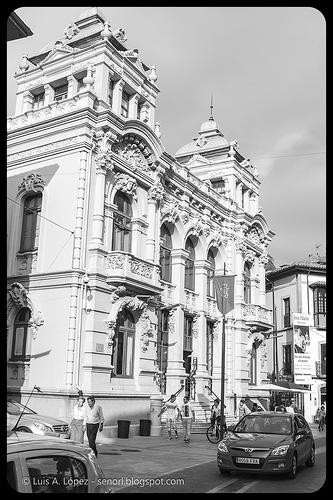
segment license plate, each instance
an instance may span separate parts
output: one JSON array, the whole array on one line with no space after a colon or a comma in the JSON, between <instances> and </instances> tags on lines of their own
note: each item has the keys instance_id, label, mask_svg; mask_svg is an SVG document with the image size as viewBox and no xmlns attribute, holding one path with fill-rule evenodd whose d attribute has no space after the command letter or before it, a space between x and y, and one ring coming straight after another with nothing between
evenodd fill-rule
<instances>
[{"instance_id":1,"label":"license plate","mask_svg":"<svg viewBox=\"0 0 333 500\"><path fill-rule=\"evenodd\" d=\"M238 463L255 464L259 464L259 458L254 458L240 457L236 457L236 462Z\"/></svg>"}]
</instances>

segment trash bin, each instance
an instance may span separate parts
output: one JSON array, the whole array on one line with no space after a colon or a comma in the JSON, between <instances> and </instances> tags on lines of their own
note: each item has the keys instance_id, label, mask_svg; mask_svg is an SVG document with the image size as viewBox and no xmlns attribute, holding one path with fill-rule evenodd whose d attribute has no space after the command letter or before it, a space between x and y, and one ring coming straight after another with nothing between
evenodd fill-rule
<instances>
[{"instance_id":1,"label":"trash bin","mask_svg":"<svg viewBox=\"0 0 333 500\"><path fill-rule=\"evenodd\" d=\"M140 436L150 436L151 424L151 420L140 420Z\"/></svg>"},{"instance_id":2,"label":"trash bin","mask_svg":"<svg viewBox=\"0 0 333 500\"><path fill-rule=\"evenodd\" d=\"M118 425L118 438L127 438L129 437L129 433L130 421L124 420L119 420L117 421Z\"/></svg>"}]
</instances>

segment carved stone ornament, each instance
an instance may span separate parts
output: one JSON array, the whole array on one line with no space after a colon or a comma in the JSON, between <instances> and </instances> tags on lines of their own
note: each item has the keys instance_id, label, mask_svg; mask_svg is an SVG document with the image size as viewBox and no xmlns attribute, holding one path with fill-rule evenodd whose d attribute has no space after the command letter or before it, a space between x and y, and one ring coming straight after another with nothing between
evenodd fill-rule
<instances>
[{"instance_id":1,"label":"carved stone ornament","mask_svg":"<svg viewBox=\"0 0 333 500\"><path fill-rule=\"evenodd\" d=\"M121 54L126 57L131 57L137 59L138 57L138 49L134 48L135 49L125 50L127 51L122 51Z\"/></svg>"},{"instance_id":2,"label":"carved stone ornament","mask_svg":"<svg viewBox=\"0 0 333 500\"><path fill-rule=\"evenodd\" d=\"M184 225L188 223L190 217L188 212L184 210L182 210L180 216L181 219Z\"/></svg>"},{"instance_id":3,"label":"carved stone ornament","mask_svg":"<svg viewBox=\"0 0 333 500\"><path fill-rule=\"evenodd\" d=\"M252 227L246 235L245 235L247 239L251 241L254 244L258 246L262 244L264 239L264 236L261 231L261 235L260 232L257 227Z\"/></svg>"},{"instance_id":4,"label":"carved stone ornament","mask_svg":"<svg viewBox=\"0 0 333 500\"><path fill-rule=\"evenodd\" d=\"M99 148L96 153L95 159L97 172L98 171L100 171L104 172L108 171L112 171L114 166L111 157L110 152L104 151L103 150Z\"/></svg>"},{"instance_id":5,"label":"carved stone ornament","mask_svg":"<svg viewBox=\"0 0 333 500\"><path fill-rule=\"evenodd\" d=\"M198 314L194 316L192 324L192 328L193 336L194 338L198 338L199 330L199 322L200 314Z\"/></svg>"},{"instance_id":6,"label":"carved stone ornament","mask_svg":"<svg viewBox=\"0 0 333 500\"><path fill-rule=\"evenodd\" d=\"M125 36L125 32L124 28L119 28L119 29L113 32L112 35L121 42L126 42L127 38Z\"/></svg>"},{"instance_id":7,"label":"carved stone ornament","mask_svg":"<svg viewBox=\"0 0 333 500\"><path fill-rule=\"evenodd\" d=\"M248 340L246 346L246 353L251 356L252 350L253 348L257 349L265 339L264 335L262 333L253 331L253 327L249 329L249 333Z\"/></svg>"},{"instance_id":8,"label":"carved stone ornament","mask_svg":"<svg viewBox=\"0 0 333 500\"><path fill-rule=\"evenodd\" d=\"M228 156L234 156L236 152L236 150L239 146L238 142L235 140L234 140L229 143L229 149Z\"/></svg>"},{"instance_id":9,"label":"carved stone ornament","mask_svg":"<svg viewBox=\"0 0 333 500\"><path fill-rule=\"evenodd\" d=\"M126 174L118 172L115 175L115 180L114 185L116 190L119 190L127 194L136 198L137 183L135 179Z\"/></svg>"},{"instance_id":10,"label":"carved stone ornament","mask_svg":"<svg viewBox=\"0 0 333 500\"><path fill-rule=\"evenodd\" d=\"M200 235L203 231L203 223L201 219L202 218L197 217L193 219L190 224L190 229L188 234L195 235L193 236L199 237Z\"/></svg>"},{"instance_id":11,"label":"carved stone ornament","mask_svg":"<svg viewBox=\"0 0 333 500\"><path fill-rule=\"evenodd\" d=\"M175 332L176 319L175 317L176 309L174 308L170 310L168 318L168 330L169 334L173 335Z\"/></svg>"},{"instance_id":12,"label":"carved stone ornament","mask_svg":"<svg viewBox=\"0 0 333 500\"><path fill-rule=\"evenodd\" d=\"M263 253L259 258L259 263L265 265L269 262L269 258L267 253Z\"/></svg>"},{"instance_id":13,"label":"carved stone ornament","mask_svg":"<svg viewBox=\"0 0 333 500\"><path fill-rule=\"evenodd\" d=\"M151 154L146 145L139 141L138 140L138 144L134 142L124 141L119 143L112 147L113 152L128 162L133 169L138 169L148 173L153 163L153 159L151 158Z\"/></svg>"},{"instance_id":14,"label":"carved stone ornament","mask_svg":"<svg viewBox=\"0 0 333 500\"><path fill-rule=\"evenodd\" d=\"M211 229L208 223L204 223L203 228L203 232L206 238L210 235Z\"/></svg>"},{"instance_id":15,"label":"carved stone ornament","mask_svg":"<svg viewBox=\"0 0 333 500\"><path fill-rule=\"evenodd\" d=\"M164 192L164 190L163 186L159 183L151 187L148 192L148 200L152 200L156 202L160 202L163 198Z\"/></svg>"},{"instance_id":16,"label":"carved stone ornament","mask_svg":"<svg viewBox=\"0 0 333 500\"><path fill-rule=\"evenodd\" d=\"M225 248L227 246L228 242L228 238L223 236L222 232L218 230L215 230L212 235L212 239L210 241L210 246L217 248L222 244Z\"/></svg>"},{"instance_id":17,"label":"carved stone ornament","mask_svg":"<svg viewBox=\"0 0 333 500\"><path fill-rule=\"evenodd\" d=\"M38 309L37 311L33 311L29 322L29 326L31 327L32 333L32 338L35 339L36 339L39 327L43 325L44 323L44 319L41 312Z\"/></svg>"},{"instance_id":18,"label":"carved stone ornament","mask_svg":"<svg viewBox=\"0 0 333 500\"><path fill-rule=\"evenodd\" d=\"M124 268L125 260L125 256L122 254L116 254L112 255L108 255L105 260L105 270L107 271L107 275L109 270L122 269Z\"/></svg>"},{"instance_id":19,"label":"carved stone ornament","mask_svg":"<svg viewBox=\"0 0 333 500\"><path fill-rule=\"evenodd\" d=\"M80 31L78 27L75 23L71 23L73 24L68 25L64 32L66 38L68 39L72 39L75 35L79 33L79 31Z\"/></svg>"},{"instance_id":20,"label":"carved stone ornament","mask_svg":"<svg viewBox=\"0 0 333 500\"><path fill-rule=\"evenodd\" d=\"M236 250L239 251L243 252L245 251L247 247L245 242L244 239L237 236L234 238Z\"/></svg>"},{"instance_id":21,"label":"carved stone ornament","mask_svg":"<svg viewBox=\"0 0 333 500\"><path fill-rule=\"evenodd\" d=\"M244 253L244 260L249 263L252 264L254 263L255 255L256 255L254 251L249 249L246 249Z\"/></svg>"},{"instance_id":22,"label":"carved stone ornament","mask_svg":"<svg viewBox=\"0 0 333 500\"><path fill-rule=\"evenodd\" d=\"M153 266L140 260L136 259L132 257L130 261L130 264L131 272L145 277L149 279L152 279L153 273Z\"/></svg>"},{"instance_id":23,"label":"carved stone ornament","mask_svg":"<svg viewBox=\"0 0 333 500\"><path fill-rule=\"evenodd\" d=\"M268 354L267 349L267 345L265 341L263 341L262 344L261 354L260 358L261 362L261 369L264 369L267 362Z\"/></svg>"},{"instance_id":24,"label":"carved stone ornament","mask_svg":"<svg viewBox=\"0 0 333 500\"><path fill-rule=\"evenodd\" d=\"M11 285L11 290L10 288L9 294L12 299L14 303L18 308L27 307L29 306L28 301L27 295L27 291L21 283L16 282Z\"/></svg>"},{"instance_id":25,"label":"carved stone ornament","mask_svg":"<svg viewBox=\"0 0 333 500\"><path fill-rule=\"evenodd\" d=\"M220 328L220 321L218 320L214 320L213 323L213 342L217 342L219 334Z\"/></svg>"},{"instance_id":26,"label":"carved stone ornament","mask_svg":"<svg viewBox=\"0 0 333 500\"><path fill-rule=\"evenodd\" d=\"M27 177L23 179L21 183L18 187L19 192L23 191L28 192L32 192L30 191L36 192L42 187L46 184L45 183L40 174L32 173L30 173Z\"/></svg>"},{"instance_id":27,"label":"carved stone ornament","mask_svg":"<svg viewBox=\"0 0 333 500\"><path fill-rule=\"evenodd\" d=\"M70 53L75 52L78 50L75 48L73 48L65 44L60 40L57 40L54 44L53 48L51 51L51 53L56 51L58 49Z\"/></svg>"},{"instance_id":28,"label":"carved stone ornament","mask_svg":"<svg viewBox=\"0 0 333 500\"><path fill-rule=\"evenodd\" d=\"M170 202L163 205L161 209L161 215L164 220L164 217L166 221L174 224L177 220L179 217L179 204Z\"/></svg>"}]
</instances>

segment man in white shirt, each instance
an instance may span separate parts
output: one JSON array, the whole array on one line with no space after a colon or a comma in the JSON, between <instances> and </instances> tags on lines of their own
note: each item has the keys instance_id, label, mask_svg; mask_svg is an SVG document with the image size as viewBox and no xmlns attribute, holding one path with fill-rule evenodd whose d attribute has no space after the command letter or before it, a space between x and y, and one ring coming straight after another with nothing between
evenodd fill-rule
<instances>
[{"instance_id":1,"label":"man in white shirt","mask_svg":"<svg viewBox=\"0 0 333 500\"><path fill-rule=\"evenodd\" d=\"M86 408L86 414L85 419L86 425L86 429L89 446L94 452L96 457L98 453L96 446L96 441L97 431L102 432L103 428L104 418L102 409L100 405L96 405L94 396L89 396L87 399L88 404L88 408Z\"/></svg>"},{"instance_id":2,"label":"man in white shirt","mask_svg":"<svg viewBox=\"0 0 333 500\"><path fill-rule=\"evenodd\" d=\"M173 429L175 433L175 438L178 439L178 435L176 425L176 419L177 421L180 414L180 412L178 402L176 401L176 397L173 393L170 398L170 401L167 401L164 405L166 409L167 415L167 420L168 432L169 440L172 439L171 430Z\"/></svg>"},{"instance_id":3,"label":"man in white shirt","mask_svg":"<svg viewBox=\"0 0 333 500\"><path fill-rule=\"evenodd\" d=\"M192 424L195 420L195 416L194 411L188 397L186 395L183 399L183 403L180 408L181 417L184 430L184 442L187 443L190 441L190 437Z\"/></svg>"},{"instance_id":4,"label":"man in white shirt","mask_svg":"<svg viewBox=\"0 0 333 500\"><path fill-rule=\"evenodd\" d=\"M290 402L288 402L288 404L286 406L286 412L289 413L294 413L294 408L292 407Z\"/></svg>"}]
</instances>

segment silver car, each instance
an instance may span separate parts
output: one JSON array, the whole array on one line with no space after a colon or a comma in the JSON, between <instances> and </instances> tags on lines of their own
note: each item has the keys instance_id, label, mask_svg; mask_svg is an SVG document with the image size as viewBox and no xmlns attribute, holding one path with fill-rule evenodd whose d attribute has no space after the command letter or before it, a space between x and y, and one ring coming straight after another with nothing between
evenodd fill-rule
<instances>
[{"instance_id":1,"label":"silver car","mask_svg":"<svg viewBox=\"0 0 333 500\"><path fill-rule=\"evenodd\" d=\"M23 410L23 413L16 430L20 432L25 432L42 435L46 435L54 437L61 437L65 439L69 437L69 426L65 421L49 416L39 414L27 407L13 400L7 400L7 431L11 431L15 426Z\"/></svg>"},{"instance_id":2,"label":"silver car","mask_svg":"<svg viewBox=\"0 0 333 500\"><path fill-rule=\"evenodd\" d=\"M92 450L86 446L71 440L17 432L11 433L7 440L7 480L12 489L21 493L111 493L109 481L104 475Z\"/></svg>"}]
</instances>

